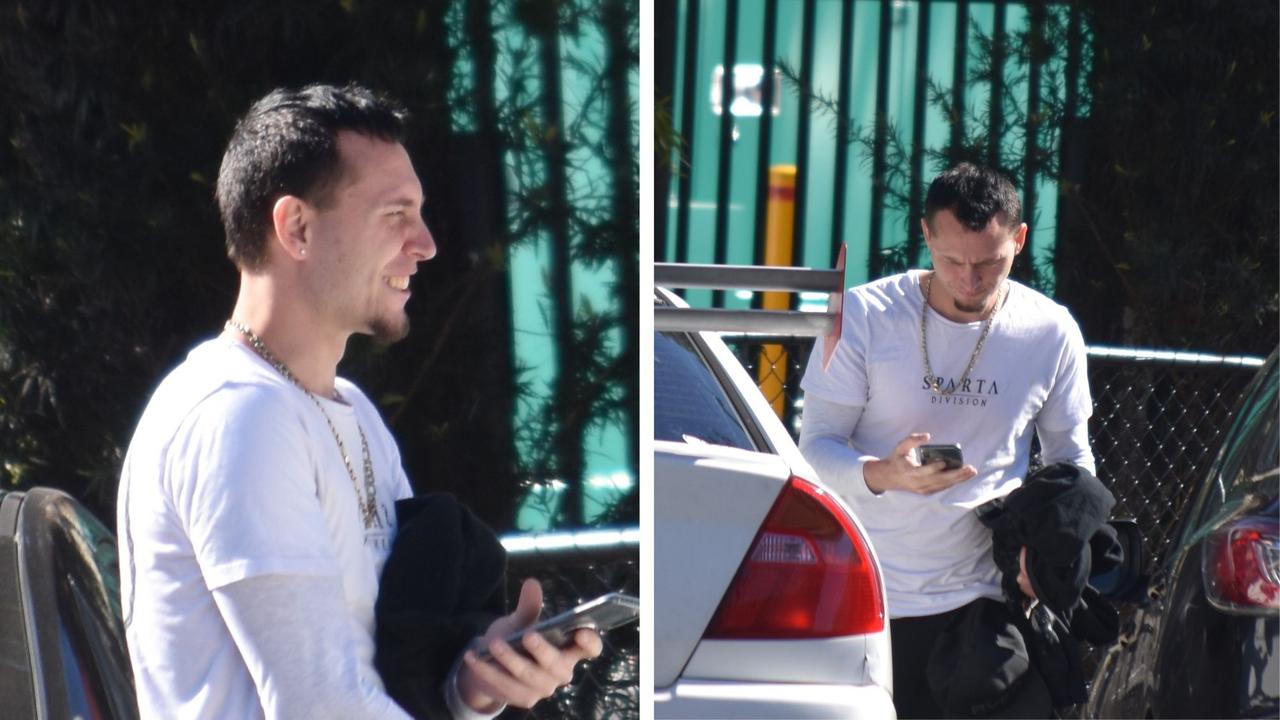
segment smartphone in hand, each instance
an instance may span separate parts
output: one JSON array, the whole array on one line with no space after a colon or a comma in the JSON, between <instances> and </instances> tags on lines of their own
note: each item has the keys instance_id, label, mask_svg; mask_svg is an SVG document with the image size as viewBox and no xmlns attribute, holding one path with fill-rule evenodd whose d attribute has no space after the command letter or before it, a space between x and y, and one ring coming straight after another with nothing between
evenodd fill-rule
<instances>
[{"instance_id":1,"label":"smartphone in hand","mask_svg":"<svg viewBox=\"0 0 1280 720\"><path fill-rule=\"evenodd\" d=\"M922 467L941 461L945 463L945 470L953 470L961 468L964 464L964 459L960 444L927 444L916 447L917 458Z\"/></svg>"},{"instance_id":2,"label":"smartphone in hand","mask_svg":"<svg viewBox=\"0 0 1280 720\"><path fill-rule=\"evenodd\" d=\"M602 634L609 630L637 620L639 613L639 601L637 597L619 593L610 593L598 597L565 612L510 634L505 639L518 653L528 654L521 641L522 636L531 631L539 632L552 645L562 648L572 643L575 630L590 629ZM476 647L477 656L482 660L489 660L491 656L487 647Z\"/></svg>"}]
</instances>

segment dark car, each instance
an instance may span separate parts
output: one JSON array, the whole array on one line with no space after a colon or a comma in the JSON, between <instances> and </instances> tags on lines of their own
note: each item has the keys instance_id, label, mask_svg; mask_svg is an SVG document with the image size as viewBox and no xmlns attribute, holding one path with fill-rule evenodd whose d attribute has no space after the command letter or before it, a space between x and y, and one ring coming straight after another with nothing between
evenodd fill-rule
<instances>
[{"instance_id":1,"label":"dark car","mask_svg":"<svg viewBox=\"0 0 1280 720\"><path fill-rule=\"evenodd\" d=\"M26 492L0 492L0 718L137 718L138 714L120 610L116 542L111 532L70 496L56 490L36 488Z\"/></svg>"},{"instance_id":2,"label":"dark car","mask_svg":"<svg viewBox=\"0 0 1280 720\"><path fill-rule=\"evenodd\" d=\"M1278 385L1277 356L1273 353L1250 386L1209 472L1200 480L1168 557L1156 573L1143 603L1128 607L1120 642L1103 657L1092 686L1086 713L1092 717L1150 718L1155 717L1280 717L1280 475L1280 389Z\"/></svg>"}]
</instances>

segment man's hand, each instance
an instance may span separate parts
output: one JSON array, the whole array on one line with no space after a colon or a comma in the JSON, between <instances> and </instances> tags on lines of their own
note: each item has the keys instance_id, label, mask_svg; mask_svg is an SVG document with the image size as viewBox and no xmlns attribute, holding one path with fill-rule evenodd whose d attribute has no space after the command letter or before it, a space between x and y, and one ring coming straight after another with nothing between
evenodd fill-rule
<instances>
[{"instance_id":1,"label":"man's hand","mask_svg":"<svg viewBox=\"0 0 1280 720\"><path fill-rule=\"evenodd\" d=\"M467 650L458 672L458 690L462 701L478 712L494 712L503 704L526 708L551 695L572 680L574 667L581 660L598 656L602 650L602 640L596 631L581 629L575 633L573 643L562 649L554 646L536 632L528 632L520 639L528 655L519 652L503 639L509 635L531 625L538 619L542 604L542 588L536 580L527 579L522 586L518 603L514 612L493 622L481 640L492 656L491 661L480 660L473 650Z\"/></svg>"},{"instance_id":2,"label":"man's hand","mask_svg":"<svg viewBox=\"0 0 1280 720\"><path fill-rule=\"evenodd\" d=\"M1029 600L1034 600L1038 599L1029 578L1026 563L1027 547L1023 546L1020 551L1019 560L1020 571L1016 580L1018 587Z\"/></svg>"},{"instance_id":3,"label":"man's hand","mask_svg":"<svg viewBox=\"0 0 1280 720\"><path fill-rule=\"evenodd\" d=\"M970 464L954 470L945 470L945 463L941 461L921 466L914 456L914 449L930 440L929 433L914 433L902 440L887 458L865 462L863 472L864 480L868 488L878 495L890 489L925 494L935 493L976 476L978 470Z\"/></svg>"}]
</instances>

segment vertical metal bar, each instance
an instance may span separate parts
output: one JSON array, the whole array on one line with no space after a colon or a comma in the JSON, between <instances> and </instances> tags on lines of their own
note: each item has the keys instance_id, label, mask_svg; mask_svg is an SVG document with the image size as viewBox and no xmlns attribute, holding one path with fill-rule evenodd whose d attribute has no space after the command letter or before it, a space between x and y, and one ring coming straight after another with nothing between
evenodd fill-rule
<instances>
[{"instance_id":1,"label":"vertical metal bar","mask_svg":"<svg viewBox=\"0 0 1280 720\"><path fill-rule=\"evenodd\" d=\"M1006 54L1006 0L995 0L994 7L995 12L993 25L991 71L990 84L987 163L991 168L1002 168L1000 148L1004 132L1003 123L1003 97L1005 85L1004 73Z\"/></svg>"},{"instance_id":2,"label":"vertical metal bar","mask_svg":"<svg viewBox=\"0 0 1280 720\"><path fill-rule=\"evenodd\" d=\"M467 3L465 10L465 24L467 35L471 42L474 64L474 86L472 95L475 103L478 130L487 137L497 132L497 116L495 101L496 52L491 15L492 7L489 1Z\"/></svg>"},{"instance_id":3,"label":"vertical metal bar","mask_svg":"<svg viewBox=\"0 0 1280 720\"><path fill-rule=\"evenodd\" d=\"M922 213L922 196L925 123L927 104L928 53L930 29L930 0L920 0L918 7L916 40L915 81L913 100L913 116L910 185L906 233L908 240L907 253L908 267L917 266L923 240L918 221Z\"/></svg>"},{"instance_id":4,"label":"vertical metal bar","mask_svg":"<svg viewBox=\"0 0 1280 720\"><path fill-rule=\"evenodd\" d=\"M794 263L794 192L796 172L794 167L781 166L771 170L769 193L765 265L791 267ZM785 389L787 382L788 357L785 348L779 344L763 344L759 353L757 367L757 385L780 419L785 417L788 398ZM765 310L790 310L792 292L764 292L762 302Z\"/></svg>"},{"instance_id":5,"label":"vertical metal bar","mask_svg":"<svg viewBox=\"0 0 1280 720\"><path fill-rule=\"evenodd\" d=\"M773 81L776 68L776 48L778 0L766 0L764 10L763 49L764 87L762 93L763 113L761 117L756 173L755 208L753 242L753 264L762 266L764 257L767 205L766 198L768 194L771 159L772 108L775 101L775 86ZM760 294L753 294L753 307L760 307Z\"/></svg>"},{"instance_id":6,"label":"vertical metal bar","mask_svg":"<svg viewBox=\"0 0 1280 720\"><path fill-rule=\"evenodd\" d=\"M965 135L966 93L967 81L968 31L969 24L968 11L968 0L958 0L955 4L956 11L951 102L953 109L953 115L950 119L950 135L948 152L949 164L953 166L963 160L963 149Z\"/></svg>"},{"instance_id":7,"label":"vertical metal bar","mask_svg":"<svg viewBox=\"0 0 1280 720\"><path fill-rule=\"evenodd\" d=\"M700 0L687 0L682 90L681 95L682 108L681 115L681 133L685 157L680 169L678 187L675 262L688 262L689 226L693 154L695 147L695 108L700 99L696 96L699 35L699 12Z\"/></svg>"},{"instance_id":8,"label":"vertical metal bar","mask_svg":"<svg viewBox=\"0 0 1280 720\"><path fill-rule=\"evenodd\" d=\"M1058 224L1059 232L1068 226L1074 213L1074 203L1069 199L1072 192L1068 186L1079 181L1083 174L1081 149L1076 118L1079 101L1079 89L1082 46L1081 15L1077 3L1072 3L1069 8L1067 39L1067 52L1064 79L1066 86L1059 152L1059 175L1063 182L1058 183ZM1064 242L1055 242L1055 263L1063 259Z\"/></svg>"},{"instance_id":9,"label":"vertical metal bar","mask_svg":"<svg viewBox=\"0 0 1280 720\"><path fill-rule=\"evenodd\" d=\"M631 367L631 372L622 373L623 434L625 438L627 467L638 469L639 435L639 386L638 382L639 350L640 289L639 284L639 209L637 179L637 157L631 129L632 107L629 77L633 64L633 37L630 32L636 20L636 6L629 0L605 0L601 15L605 38L605 73L608 114L607 128L612 190L611 207L616 235L614 242L616 268L615 283L620 307L621 345L617 356L619 367Z\"/></svg>"},{"instance_id":10,"label":"vertical metal bar","mask_svg":"<svg viewBox=\"0 0 1280 720\"><path fill-rule=\"evenodd\" d=\"M584 427L579 419L581 415L573 405L578 378L577 352L573 339L572 243L569 219L567 167L567 152L564 141L564 127L559 29L556 14L549 12L538 21L538 58L542 82L541 107L544 125L548 130L544 135L549 205L547 228L550 238L547 270L552 300L551 331L556 350L557 373L553 395L554 414L560 424L555 441L560 478L566 485L564 500L564 517L569 525L583 526L582 490L584 462L582 440Z\"/></svg>"},{"instance_id":11,"label":"vertical metal bar","mask_svg":"<svg viewBox=\"0 0 1280 720\"><path fill-rule=\"evenodd\" d=\"M803 245L805 241L805 224L807 202L808 175L810 148L810 137L811 113L806 103L799 115L798 122L796 160L795 215L793 241ZM802 88L801 97L808 99L812 95L814 54L815 50L816 0L805 0L803 5L801 63L800 76ZM790 297L794 306L796 296Z\"/></svg>"},{"instance_id":12,"label":"vertical metal bar","mask_svg":"<svg viewBox=\"0 0 1280 720\"><path fill-rule=\"evenodd\" d=\"M883 238L883 223L886 175L887 112L891 35L891 0L880 0L879 41L877 68L875 122L875 133L872 163L872 186L873 194L871 211L868 266L870 279L881 277Z\"/></svg>"},{"instance_id":13,"label":"vertical metal bar","mask_svg":"<svg viewBox=\"0 0 1280 720\"><path fill-rule=\"evenodd\" d=\"M654 25L653 62L654 66L654 101L656 110L658 103L666 102L668 114L675 111L675 63L677 48L676 44L678 27L676 0L656 0L654 7L655 20ZM659 262L667 260L668 240L669 199L671 180L671 148L667 147L667 152L660 154L655 146L654 189L654 259ZM674 118L670 119L674 127Z\"/></svg>"},{"instance_id":14,"label":"vertical metal bar","mask_svg":"<svg viewBox=\"0 0 1280 720\"><path fill-rule=\"evenodd\" d=\"M500 171L506 144L499 129L496 105L496 45L492 18L493 2L487 1L467 3L464 22L466 34L471 43L474 62L473 100L475 104L478 133L484 146L492 149L489 161L494 169L490 182L498 217L506 218L508 193L505 173ZM500 403L507 408L506 412L499 411L494 415L509 433L508 437L514 438L516 413L514 407L516 369L513 332L514 315L509 268L498 281L490 284L501 308L505 310L502 326L491 329L496 336L511 338L511 342L502 343L506 348L501 368L504 378L504 392L500 398L492 398L491 402ZM509 246L509 228L507 222L499 221L490 225L495 240L503 249ZM516 452L514 441L494 450L508 460Z\"/></svg>"},{"instance_id":15,"label":"vertical metal bar","mask_svg":"<svg viewBox=\"0 0 1280 720\"><path fill-rule=\"evenodd\" d=\"M847 204L846 196L848 181L849 127L854 19L856 3L851 1L843 4L841 23L840 63L837 108L838 112L836 152L834 176L831 248L829 264L834 264L844 240L845 209Z\"/></svg>"},{"instance_id":16,"label":"vertical metal bar","mask_svg":"<svg viewBox=\"0 0 1280 720\"><path fill-rule=\"evenodd\" d=\"M1030 3L1028 7L1029 29L1029 60L1028 91L1023 166L1023 220L1030 226L1034 226L1037 198L1037 173L1038 137L1041 124L1040 116L1040 82L1042 66L1048 54L1045 49L1044 26L1046 20L1045 7L1038 3ZM1034 258L1033 249L1037 239L1035 232L1029 232L1022 254L1025 259L1014 267L1015 276L1022 280L1029 280L1034 277Z\"/></svg>"},{"instance_id":17,"label":"vertical metal bar","mask_svg":"<svg viewBox=\"0 0 1280 720\"><path fill-rule=\"evenodd\" d=\"M1069 7L1067 58L1066 60L1065 79L1066 89L1064 115L1067 122L1075 121L1077 107L1079 100L1079 87L1082 46L1082 34L1080 10L1077 3L1071 3Z\"/></svg>"},{"instance_id":18,"label":"vertical metal bar","mask_svg":"<svg viewBox=\"0 0 1280 720\"><path fill-rule=\"evenodd\" d=\"M727 0L721 84L721 112L719 126L716 205L714 220L713 250L714 264L727 264L727 228L730 194L734 118L731 108L735 93L735 75L737 39L739 0ZM715 290L712 294L712 306L723 307L724 291Z\"/></svg>"}]
</instances>

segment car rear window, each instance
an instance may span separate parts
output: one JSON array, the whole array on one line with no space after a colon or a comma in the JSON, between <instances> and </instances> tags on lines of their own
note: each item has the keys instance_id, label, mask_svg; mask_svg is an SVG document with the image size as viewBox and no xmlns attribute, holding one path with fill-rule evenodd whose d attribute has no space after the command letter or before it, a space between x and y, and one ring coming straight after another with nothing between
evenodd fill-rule
<instances>
[{"instance_id":1,"label":"car rear window","mask_svg":"<svg viewBox=\"0 0 1280 720\"><path fill-rule=\"evenodd\" d=\"M1219 455L1195 506L1188 514L1181 547L1196 542L1220 526L1226 519L1245 513L1273 512L1266 507L1273 507L1280 492L1280 381L1280 372L1273 357L1259 374L1247 397L1237 412ZM1165 562L1173 563L1179 553L1171 553Z\"/></svg>"},{"instance_id":2,"label":"car rear window","mask_svg":"<svg viewBox=\"0 0 1280 720\"><path fill-rule=\"evenodd\" d=\"M1276 366L1272 362L1262 371L1256 387L1237 413L1233 432L1229 434L1221 454L1217 494L1220 500L1242 500L1255 504L1267 504L1275 499L1280 482L1280 433L1277 392L1280 382Z\"/></svg>"},{"instance_id":3,"label":"car rear window","mask_svg":"<svg viewBox=\"0 0 1280 720\"><path fill-rule=\"evenodd\" d=\"M681 442L702 442L750 450L756 450L729 397L690 339L684 334L655 332L654 355L654 439Z\"/></svg>"}]
</instances>

